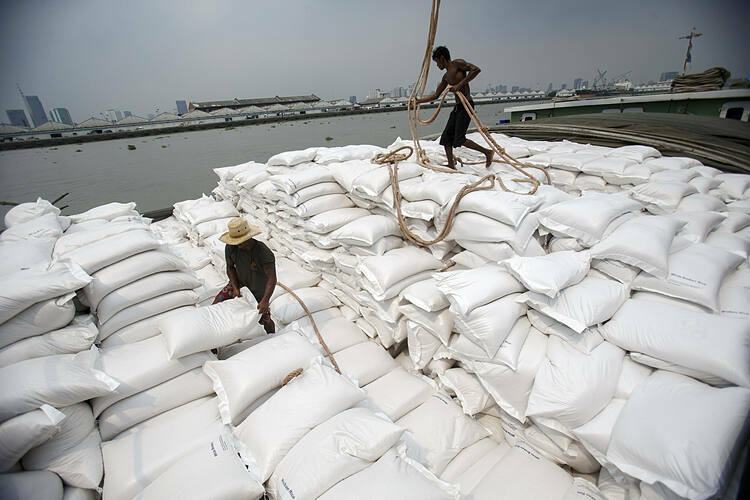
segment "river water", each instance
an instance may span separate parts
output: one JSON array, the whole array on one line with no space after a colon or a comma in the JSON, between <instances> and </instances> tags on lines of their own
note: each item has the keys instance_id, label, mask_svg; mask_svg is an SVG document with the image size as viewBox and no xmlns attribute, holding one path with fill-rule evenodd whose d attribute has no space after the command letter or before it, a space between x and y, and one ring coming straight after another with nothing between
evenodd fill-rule
<instances>
[{"instance_id":1,"label":"river water","mask_svg":"<svg viewBox=\"0 0 750 500\"><path fill-rule=\"evenodd\" d=\"M398 137L410 138L406 111L365 115L355 115L271 124L244 126L231 129L218 129L70 145L0 152L0 200L17 202L30 201L40 197L51 200L69 191L64 203L70 206L63 213L72 214L112 201L135 201L142 212L171 206L175 202L209 193L215 187L217 180L212 168L239 164L250 160L263 162L276 153L313 146L339 146L353 144L373 144L386 147ZM477 106L478 116L486 125L494 125L501 117L505 104L490 104ZM441 132L447 117L445 110L434 124L419 129L422 136ZM7 211L0 207L0 217ZM136 150L127 149L132 143Z\"/></svg>"}]
</instances>

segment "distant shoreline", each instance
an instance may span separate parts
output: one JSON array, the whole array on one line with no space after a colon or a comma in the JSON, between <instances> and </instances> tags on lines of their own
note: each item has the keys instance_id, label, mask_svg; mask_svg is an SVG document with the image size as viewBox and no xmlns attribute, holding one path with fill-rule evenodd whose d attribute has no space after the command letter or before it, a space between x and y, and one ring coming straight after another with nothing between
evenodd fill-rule
<instances>
[{"instance_id":1,"label":"distant shoreline","mask_svg":"<svg viewBox=\"0 0 750 500\"><path fill-rule=\"evenodd\" d=\"M211 129L228 129L240 127L298 121L344 116L396 112L402 112L406 110L406 106L392 106L394 107L345 110L310 114L299 114L264 118L246 119L227 122L206 123L190 125L185 123L172 127L166 127L150 129L134 130L97 134L33 140L0 142L0 151L41 148L45 147L133 138L199 131ZM475 102L475 106L504 103L504 101ZM526 99L525 102L545 99ZM437 107L435 105L428 105L423 108Z\"/></svg>"}]
</instances>

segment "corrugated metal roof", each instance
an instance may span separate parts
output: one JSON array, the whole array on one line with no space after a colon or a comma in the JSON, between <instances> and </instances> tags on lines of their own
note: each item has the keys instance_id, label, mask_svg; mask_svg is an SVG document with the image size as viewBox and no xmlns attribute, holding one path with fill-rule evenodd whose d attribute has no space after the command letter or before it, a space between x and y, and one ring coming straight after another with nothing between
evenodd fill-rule
<instances>
[{"instance_id":1,"label":"corrugated metal roof","mask_svg":"<svg viewBox=\"0 0 750 500\"><path fill-rule=\"evenodd\" d=\"M41 132L63 130L71 129L74 128L70 125L62 123L48 121L38 127L35 128L31 131L37 132Z\"/></svg>"},{"instance_id":2,"label":"corrugated metal roof","mask_svg":"<svg viewBox=\"0 0 750 500\"><path fill-rule=\"evenodd\" d=\"M145 118L134 115L131 115L120 120L116 122L116 125L141 124L149 121Z\"/></svg>"},{"instance_id":3,"label":"corrugated metal roof","mask_svg":"<svg viewBox=\"0 0 750 500\"><path fill-rule=\"evenodd\" d=\"M7 124L0 124L0 134L10 134L24 132L28 131L30 129Z\"/></svg>"},{"instance_id":4,"label":"corrugated metal roof","mask_svg":"<svg viewBox=\"0 0 750 500\"><path fill-rule=\"evenodd\" d=\"M197 109L195 110L181 116L182 119L205 118L210 117L212 116L210 114L200 110Z\"/></svg>"},{"instance_id":5,"label":"corrugated metal roof","mask_svg":"<svg viewBox=\"0 0 750 500\"><path fill-rule=\"evenodd\" d=\"M151 119L150 121L153 122L169 121L178 120L180 117L177 115L167 112L163 112Z\"/></svg>"},{"instance_id":6,"label":"corrugated metal roof","mask_svg":"<svg viewBox=\"0 0 750 500\"><path fill-rule=\"evenodd\" d=\"M112 125L111 123L101 119L92 117L85 120L77 125L78 128L101 127L108 127Z\"/></svg>"},{"instance_id":7,"label":"corrugated metal roof","mask_svg":"<svg viewBox=\"0 0 750 500\"><path fill-rule=\"evenodd\" d=\"M299 102L307 102L311 103L319 101L321 99L313 93L309 95L293 96L278 96L261 98L241 99L237 98L230 100L202 101L190 102L194 108L204 110L208 109L212 110L226 107L235 109L240 107L244 107L253 105L260 106L266 106L274 104L293 104Z\"/></svg>"},{"instance_id":8,"label":"corrugated metal roof","mask_svg":"<svg viewBox=\"0 0 750 500\"><path fill-rule=\"evenodd\" d=\"M240 112L230 108L224 107L211 111L209 114L213 116L218 116L235 115L240 114Z\"/></svg>"},{"instance_id":9,"label":"corrugated metal roof","mask_svg":"<svg viewBox=\"0 0 750 500\"><path fill-rule=\"evenodd\" d=\"M288 111L290 107L279 104L274 104L264 109L267 111Z\"/></svg>"},{"instance_id":10,"label":"corrugated metal roof","mask_svg":"<svg viewBox=\"0 0 750 500\"><path fill-rule=\"evenodd\" d=\"M253 105L253 106L244 107L239 110L242 113L253 114L262 113L266 111L262 108Z\"/></svg>"}]
</instances>

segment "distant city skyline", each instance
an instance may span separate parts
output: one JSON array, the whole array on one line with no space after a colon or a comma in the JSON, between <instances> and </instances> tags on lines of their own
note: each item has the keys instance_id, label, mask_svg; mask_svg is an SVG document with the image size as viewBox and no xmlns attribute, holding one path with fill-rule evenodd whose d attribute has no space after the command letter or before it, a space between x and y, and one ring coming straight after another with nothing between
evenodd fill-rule
<instances>
[{"instance_id":1,"label":"distant city skyline","mask_svg":"<svg viewBox=\"0 0 750 500\"><path fill-rule=\"evenodd\" d=\"M389 90L417 77L424 48L430 5L429 0L362 2L308 2L301 0L270 2L147 0L80 2L25 1L0 2L0 39L4 57L0 61L0 110L23 108L15 83L30 94L39 96L51 108L65 106L78 121L112 109L128 109L141 116L175 108L175 99L206 100L259 96L316 94L326 100L366 95L374 85ZM645 4L607 0L580 0L571 4L550 0L478 0L467 2L443 1L436 42L447 46L454 57L464 58L483 69L472 87L481 90L498 83L521 88L545 88L549 82L572 82L575 77L593 81L597 67L614 75L630 71L633 83L656 80L660 73L681 67L687 44L677 38L696 26L704 35L693 44L692 72L723 65L737 78L750 73L750 60L746 48L746 20L750 15L750 1L662 0ZM436 88L440 72L432 64L428 90ZM87 29L60 29L61 22L83 26ZM184 28L198 24L200 33ZM387 24L368 20L388 18ZM248 30L248 19L256 20Z\"/></svg>"}]
</instances>

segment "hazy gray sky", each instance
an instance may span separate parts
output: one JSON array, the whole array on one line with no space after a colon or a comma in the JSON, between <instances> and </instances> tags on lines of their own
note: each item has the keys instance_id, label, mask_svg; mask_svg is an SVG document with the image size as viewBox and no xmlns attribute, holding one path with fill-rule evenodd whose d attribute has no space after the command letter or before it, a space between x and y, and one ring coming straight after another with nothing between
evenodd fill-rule
<instances>
[{"instance_id":1,"label":"hazy gray sky","mask_svg":"<svg viewBox=\"0 0 750 500\"><path fill-rule=\"evenodd\" d=\"M26 94L38 94L47 109L67 106L76 122L109 109L130 110L139 115L173 109L176 99L198 100L316 93L323 98L364 97L373 87L388 90L416 79L425 43L430 0L200 0L0 0L0 121L6 121L5 109L23 107L15 85L19 83ZM612 76L632 70L631 79L636 82L658 79L660 72L680 69L687 42L676 39L694 25L705 35L697 40L693 53L693 71L721 65L738 77L750 74L747 30L750 13L748 0L443 0L437 43L449 46L453 56L467 59L483 69L473 88L480 90L497 83L546 88L549 82L570 82L576 77L592 80L598 66ZM432 83L438 70L432 67Z\"/></svg>"}]
</instances>

